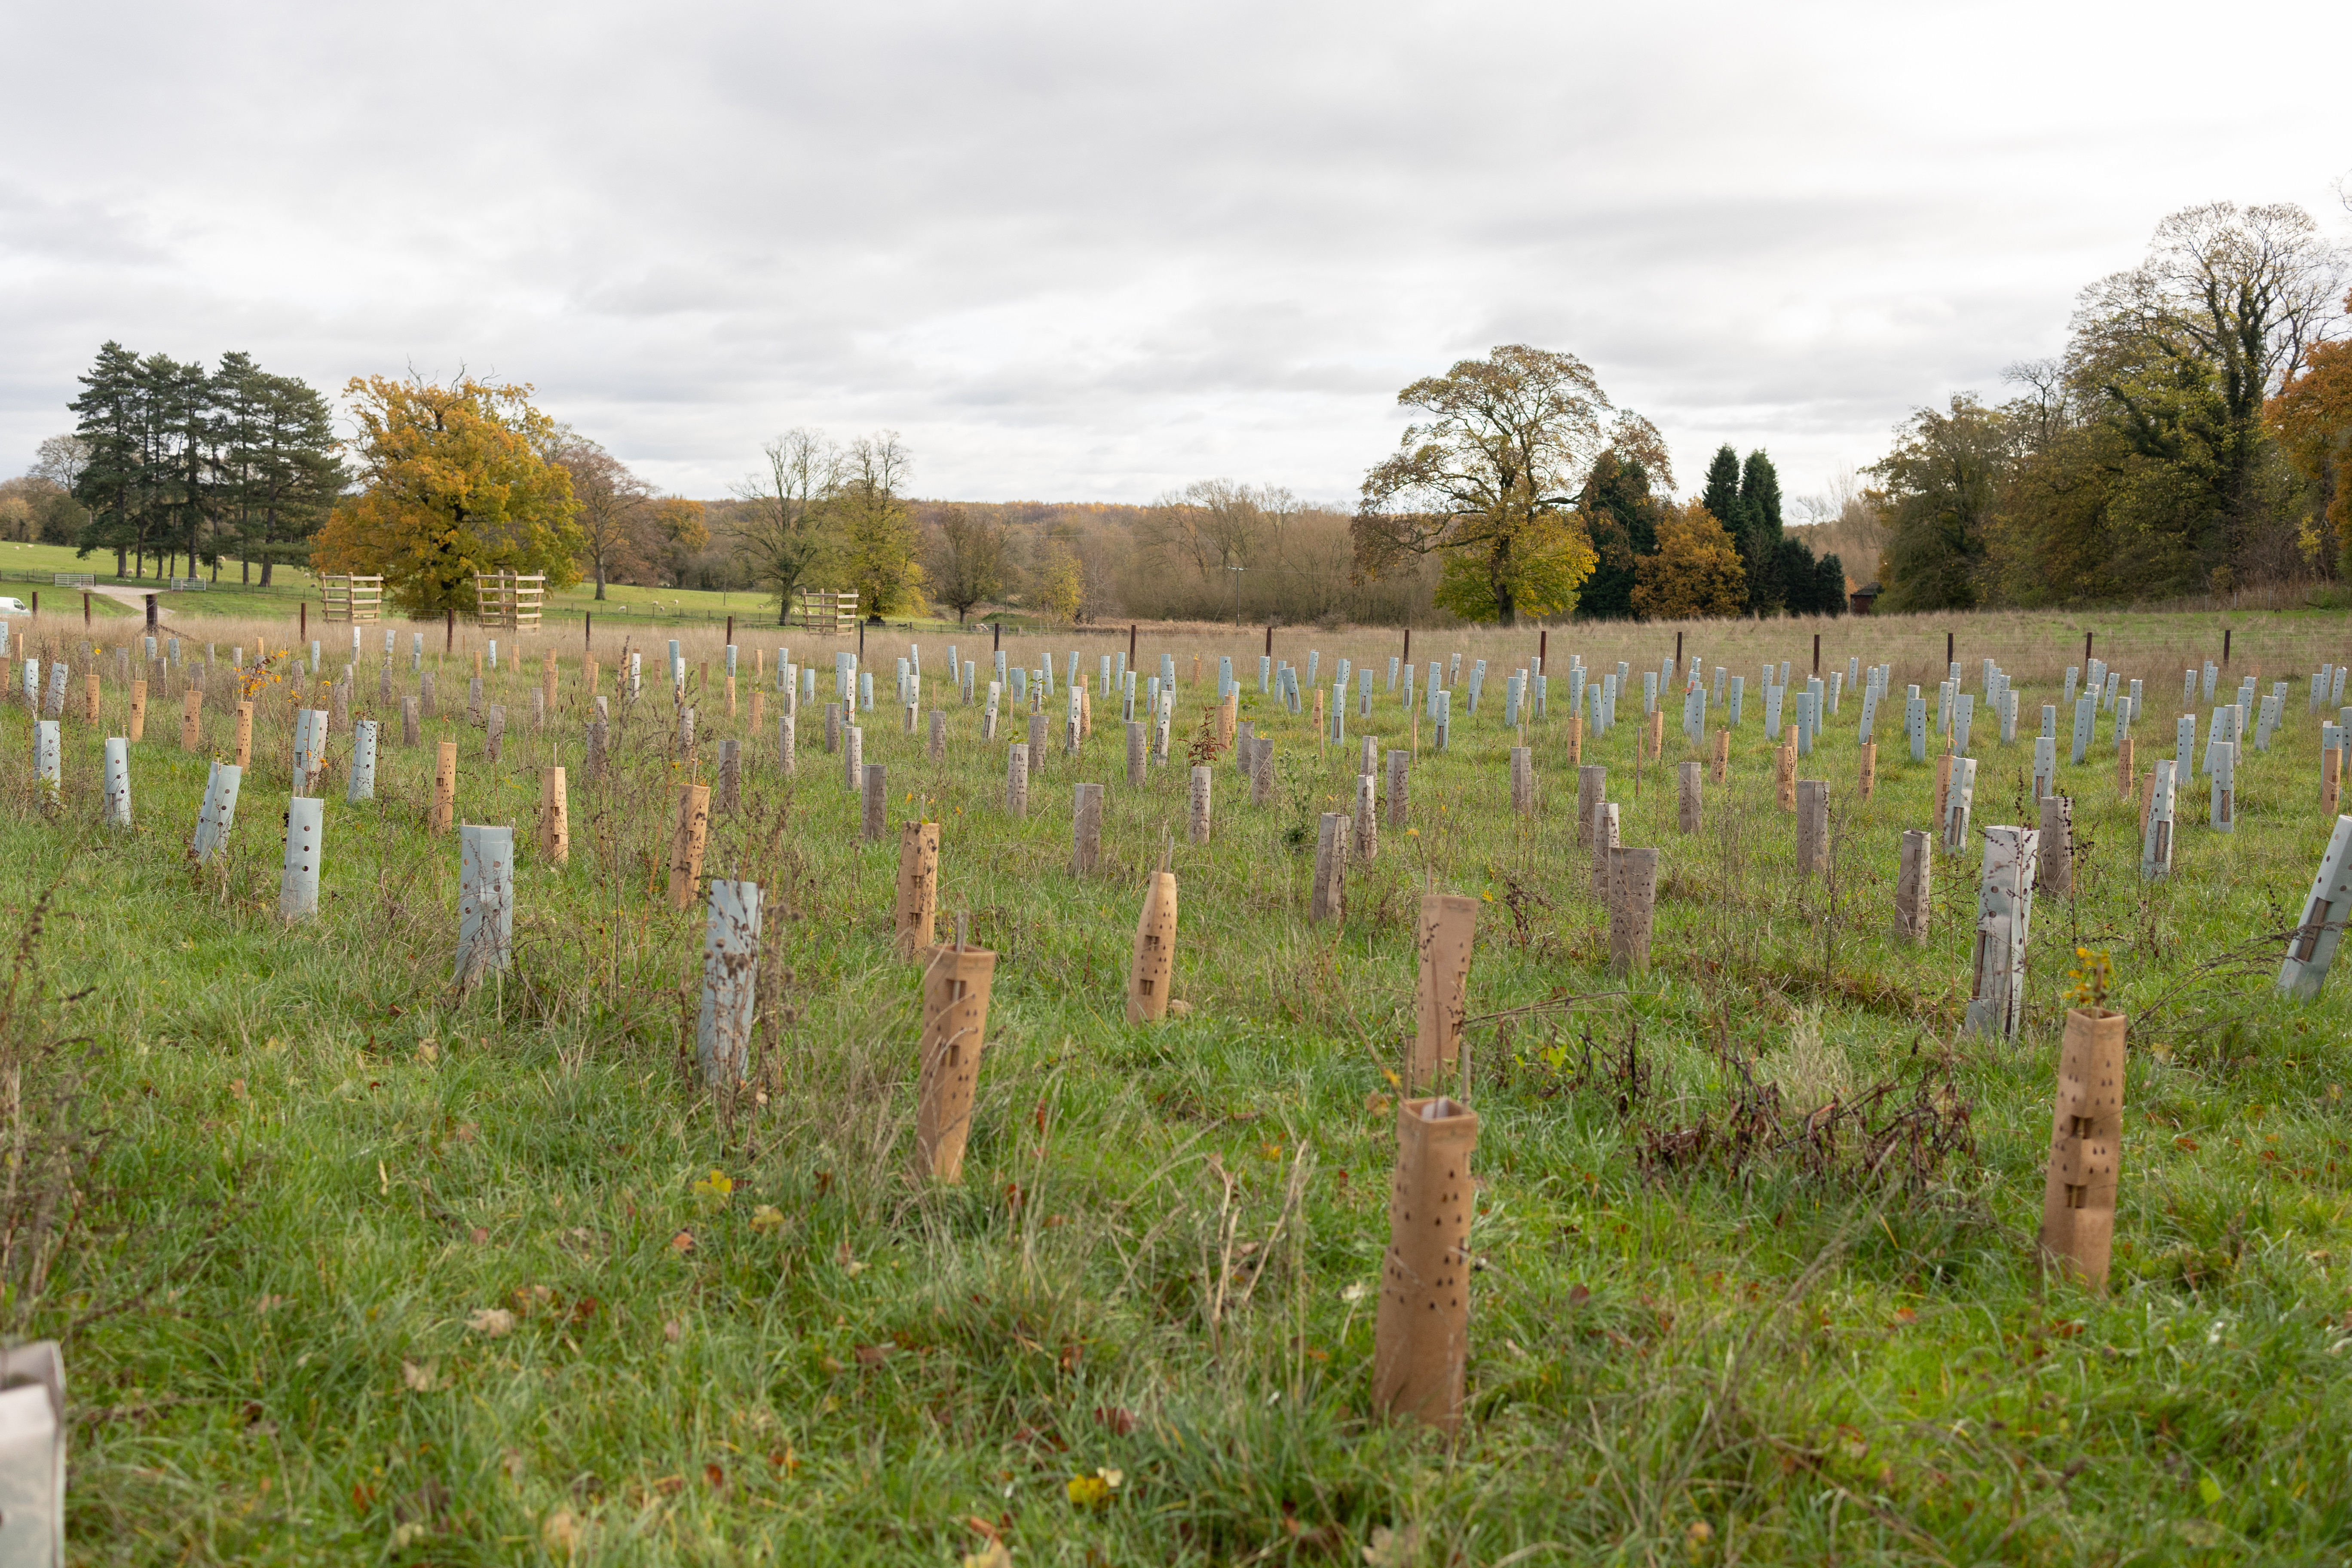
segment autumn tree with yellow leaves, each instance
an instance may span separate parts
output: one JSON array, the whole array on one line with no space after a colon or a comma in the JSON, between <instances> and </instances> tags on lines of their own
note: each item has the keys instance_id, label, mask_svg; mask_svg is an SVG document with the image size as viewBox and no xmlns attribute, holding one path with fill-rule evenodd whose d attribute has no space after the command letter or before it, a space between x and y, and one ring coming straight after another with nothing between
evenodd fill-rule
<instances>
[{"instance_id":1,"label":"autumn tree with yellow leaves","mask_svg":"<svg viewBox=\"0 0 2352 1568\"><path fill-rule=\"evenodd\" d=\"M477 572L542 573L554 589L578 581L577 559L584 550L569 471L557 459L558 426L530 404L530 385L484 383L464 375L443 386L413 375L404 381L383 376L354 377L345 387L357 425L360 491L338 503L317 542L314 562L320 572L381 574L392 602L413 616L474 608Z\"/></svg>"},{"instance_id":2,"label":"autumn tree with yellow leaves","mask_svg":"<svg viewBox=\"0 0 2352 1568\"><path fill-rule=\"evenodd\" d=\"M1646 619L1689 619L1736 616L1746 604L1744 570L1738 550L1727 530L1701 504L1695 500L1664 510L1656 526L1656 552L1638 558L1632 603L1636 613Z\"/></svg>"}]
</instances>

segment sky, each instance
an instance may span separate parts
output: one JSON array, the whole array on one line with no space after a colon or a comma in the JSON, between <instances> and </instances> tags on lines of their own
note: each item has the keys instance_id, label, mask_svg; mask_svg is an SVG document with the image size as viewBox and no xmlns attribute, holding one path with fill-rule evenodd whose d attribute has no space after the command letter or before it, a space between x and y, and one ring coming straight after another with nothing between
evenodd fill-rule
<instances>
[{"instance_id":1,"label":"sky","mask_svg":"<svg viewBox=\"0 0 2352 1568\"><path fill-rule=\"evenodd\" d=\"M2342 16L2322 5L404 5L93 3L12 7L0 31L13 67L0 117L0 474L28 466L102 342L211 363L231 349L335 393L358 374L477 374L532 384L537 403L674 493L722 497L782 430L898 431L914 457L913 491L954 499L1143 501L1197 479L1225 477L1346 505L1403 427L1398 388L1504 342L1570 351L1668 437L1684 493L1721 442L1769 450L1794 497L1876 458L1906 412L1966 389L2000 396L2006 364L2059 352L2077 290L2137 260L2164 215L2204 201L2298 202L2342 237L2352 123L2326 60Z\"/></svg>"}]
</instances>

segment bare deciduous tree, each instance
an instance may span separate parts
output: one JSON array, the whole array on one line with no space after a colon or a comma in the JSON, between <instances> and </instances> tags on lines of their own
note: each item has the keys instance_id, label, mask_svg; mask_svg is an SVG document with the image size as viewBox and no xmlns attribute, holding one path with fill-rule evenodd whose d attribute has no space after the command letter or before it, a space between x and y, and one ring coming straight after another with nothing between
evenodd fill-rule
<instances>
[{"instance_id":1,"label":"bare deciduous tree","mask_svg":"<svg viewBox=\"0 0 2352 1568\"><path fill-rule=\"evenodd\" d=\"M607 581L645 575L650 569L647 551L652 489L598 443L566 432L569 437L557 449L553 459L570 473L573 499L580 504L575 521L584 539L582 555L595 581L594 600L605 600Z\"/></svg>"}]
</instances>

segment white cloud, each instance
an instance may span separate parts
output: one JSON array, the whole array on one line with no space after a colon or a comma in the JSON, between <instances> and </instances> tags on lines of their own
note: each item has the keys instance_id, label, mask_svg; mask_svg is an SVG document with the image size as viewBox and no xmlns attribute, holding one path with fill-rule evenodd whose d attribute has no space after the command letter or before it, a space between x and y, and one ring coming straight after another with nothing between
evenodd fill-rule
<instances>
[{"instance_id":1,"label":"white cloud","mask_svg":"<svg viewBox=\"0 0 2352 1568\"><path fill-rule=\"evenodd\" d=\"M408 6L396 11L131 3L13 17L14 85L0 111L12 158L0 189L0 451L27 461L100 341L207 360L232 347L331 388L356 373L471 369L535 383L542 403L672 488L716 495L785 426L901 430L931 495L1133 500L1215 472L1342 500L1395 437L1394 388L1503 341L1570 349L1668 432L1687 485L1718 440L1769 447L1794 492L1879 452L1895 419L1960 387L1997 393L2002 364L2056 349L2075 289L2134 258L2166 211L2212 198L2323 203L2347 154L2330 96L2290 83L2247 112L2187 8L1773 6L1326 5ZM2277 3L2234 12L2230 35L2269 52L2326 33L2334 11Z\"/></svg>"}]
</instances>

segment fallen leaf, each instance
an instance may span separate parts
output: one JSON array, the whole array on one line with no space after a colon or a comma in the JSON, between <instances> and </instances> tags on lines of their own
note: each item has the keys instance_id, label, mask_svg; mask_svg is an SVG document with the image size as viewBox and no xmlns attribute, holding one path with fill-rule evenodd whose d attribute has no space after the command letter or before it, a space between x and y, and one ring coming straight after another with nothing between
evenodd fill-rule
<instances>
[{"instance_id":1,"label":"fallen leaf","mask_svg":"<svg viewBox=\"0 0 2352 1568\"><path fill-rule=\"evenodd\" d=\"M233 1097L239 1101L247 1101L250 1100L246 1082L243 1079L231 1079L230 1088Z\"/></svg>"},{"instance_id":2,"label":"fallen leaf","mask_svg":"<svg viewBox=\"0 0 2352 1568\"><path fill-rule=\"evenodd\" d=\"M677 1255L683 1256L693 1249L696 1242L690 1231L682 1229L670 1239L669 1247Z\"/></svg>"},{"instance_id":3,"label":"fallen leaf","mask_svg":"<svg viewBox=\"0 0 2352 1568\"><path fill-rule=\"evenodd\" d=\"M478 1226L472 1228L469 1233L469 1238L473 1244L478 1245L486 1244L489 1239L489 1231L486 1228Z\"/></svg>"},{"instance_id":4,"label":"fallen leaf","mask_svg":"<svg viewBox=\"0 0 2352 1568\"><path fill-rule=\"evenodd\" d=\"M431 1392L435 1385L436 1378L433 1364L429 1363L422 1364L404 1360L402 1363L402 1374L404 1384L411 1391L419 1393Z\"/></svg>"},{"instance_id":5,"label":"fallen leaf","mask_svg":"<svg viewBox=\"0 0 2352 1568\"><path fill-rule=\"evenodd\" d=\"M1370 1544L1362 1549L1362 1558L1369 1568L1407 1568L1420 1554L1420 1533L1416 1526L1406 1525L1396 1529L1382 1526L1372 1529Z\"/></svg>"},{"instance_id":6,"label":"fallen leaf","mask_svg":"<svg viewBox=\"0 0 2352 1568\"><path fill-rule=\"evenodd\" d=\"M478 1134L478 1124L469 1121L457 1125L451 1135L457 1142L470 1144L475 1142Z\"/></svg>"},{"instance_id":7,"label":"fallen leaf","mask_svg":"<svg viewBox=\"0 0 2352 1568\"><path fill-rule=\"evenodd\" d=\"M857 1346L855 1351L856 1359L861 1366L871 1367L880 1365L891 1352L894 1347L887 1343Z\"/></svg>"},{"instance_id":8,"label":"fallen leaf","mask_svg":"<svg viewBox=\"0 0 2352 1568\"><path fill-rule=\"evenodd\" d=\"M290 1299L281 1296L265 1294L257 1299L255 1305L256 1313L265 1315L278 1307L287 1304Z\"/></svg>"},{"instance_id":9,"label":"fallen leaf","mask_svg":"<svg viewBox=\"0 0 2352 1568\"><path fill-rule=\"evenodd\" d=\"M782 1228L785 1223L785 1216L780 1209L772 1205L761 1205L755 1207L751 1221L751 1228L757 1233L772 1232Z\"/></svg>"},{"instance_id":10,"label":"fallen leaf","mask_svg":"<svg viewBox=\"0 0 2352 1568\"><path fill-rule=\"evenodd\" d=\"M488 1338L500 1338L511 1332L516 1325L516 1317L512 1311L500 1308L485 1308L477 1310L468 1315L467 1325L469 1330Z\"/></svg>"},{"instance_id":11,"label":"fallen leaf","mask_svg":"<svg viewBox=\"0 0 2352 1568\"><path fill-rule=\"evenodd\" d=\"M714 1489L723 1489L725 1482L725 1473L722 1467L714 1461L706 1463L704 1469L704 1478L708 1485Z\"/></svg>"},{"instance_id":12,"label":"fallen leaf","mask_svg":"<svg viewBox=\"0 0 2352 1568\"><path fill-rule=\"evenodd\" d=\"M682 1325L678 1320L671 1319L665 1322L663 1331L666 1341L670 1343L677 1343L682 1336Z\"/></svg>"},{"instance_id":13,"label":"fallen leaf","mask_svg":"<svg viewBox=\"0 0 2352 1568\"><path fill-rule=\"evenodd\" d=\"M1097 1407L1094 1412L1095 1419L1118 1436L1126 1436L1132 1433L1136 1425L1136 1419L1132 1412L1123 1407Z\"/></svg>"},{"instance_id":14,"label":"fallen leaf","mask_svg":"<svg viewBox=\"0 0 2352 1568\"><path fill-rule=\"evenodd\" d=\"M2195 1152L2200 1146L2195 1139L2183 1135L2175 1137L2173 1143L2176 1148L2189 1152Z\"/></svg>"},{"instance_id":15,"label":"fallen leaf","mask_svg":"<svg viewBox=\"0 0 2352 1568\"><path fill-rule=\"evenodd\" d=\"M991 1541L981 1552L962 1554L961 1568L1011 1568L1012 1560L1008 1548L1000 1541Z\"/></svg>"},{"instance_id":16,"label":"fallen leaf","mask_svg":"<svg viewBox=\"0 0 2352 1568\"><path fill-rule=\"evenodd\" d=\"M551 1553L568 1557L577 1551L579 1533L577 1521L568 1510L559 1509L549 1514L542 1522L541 1534L543 1545Z\"/></svg>"},{"instance_id":17,"label":"fallen leaf","mask_svg":"<svg viewBox=\"0 0 2352 1568\"><path fill-rule=\"evenodd\" d=\"M1341 1300L1345 1302L1352 1303L1360 1301L1370 1294L1372 1288L1367 1281L1358 1281L1344 1288L1340 1293Z\"/></svg>"}]
</instances>

